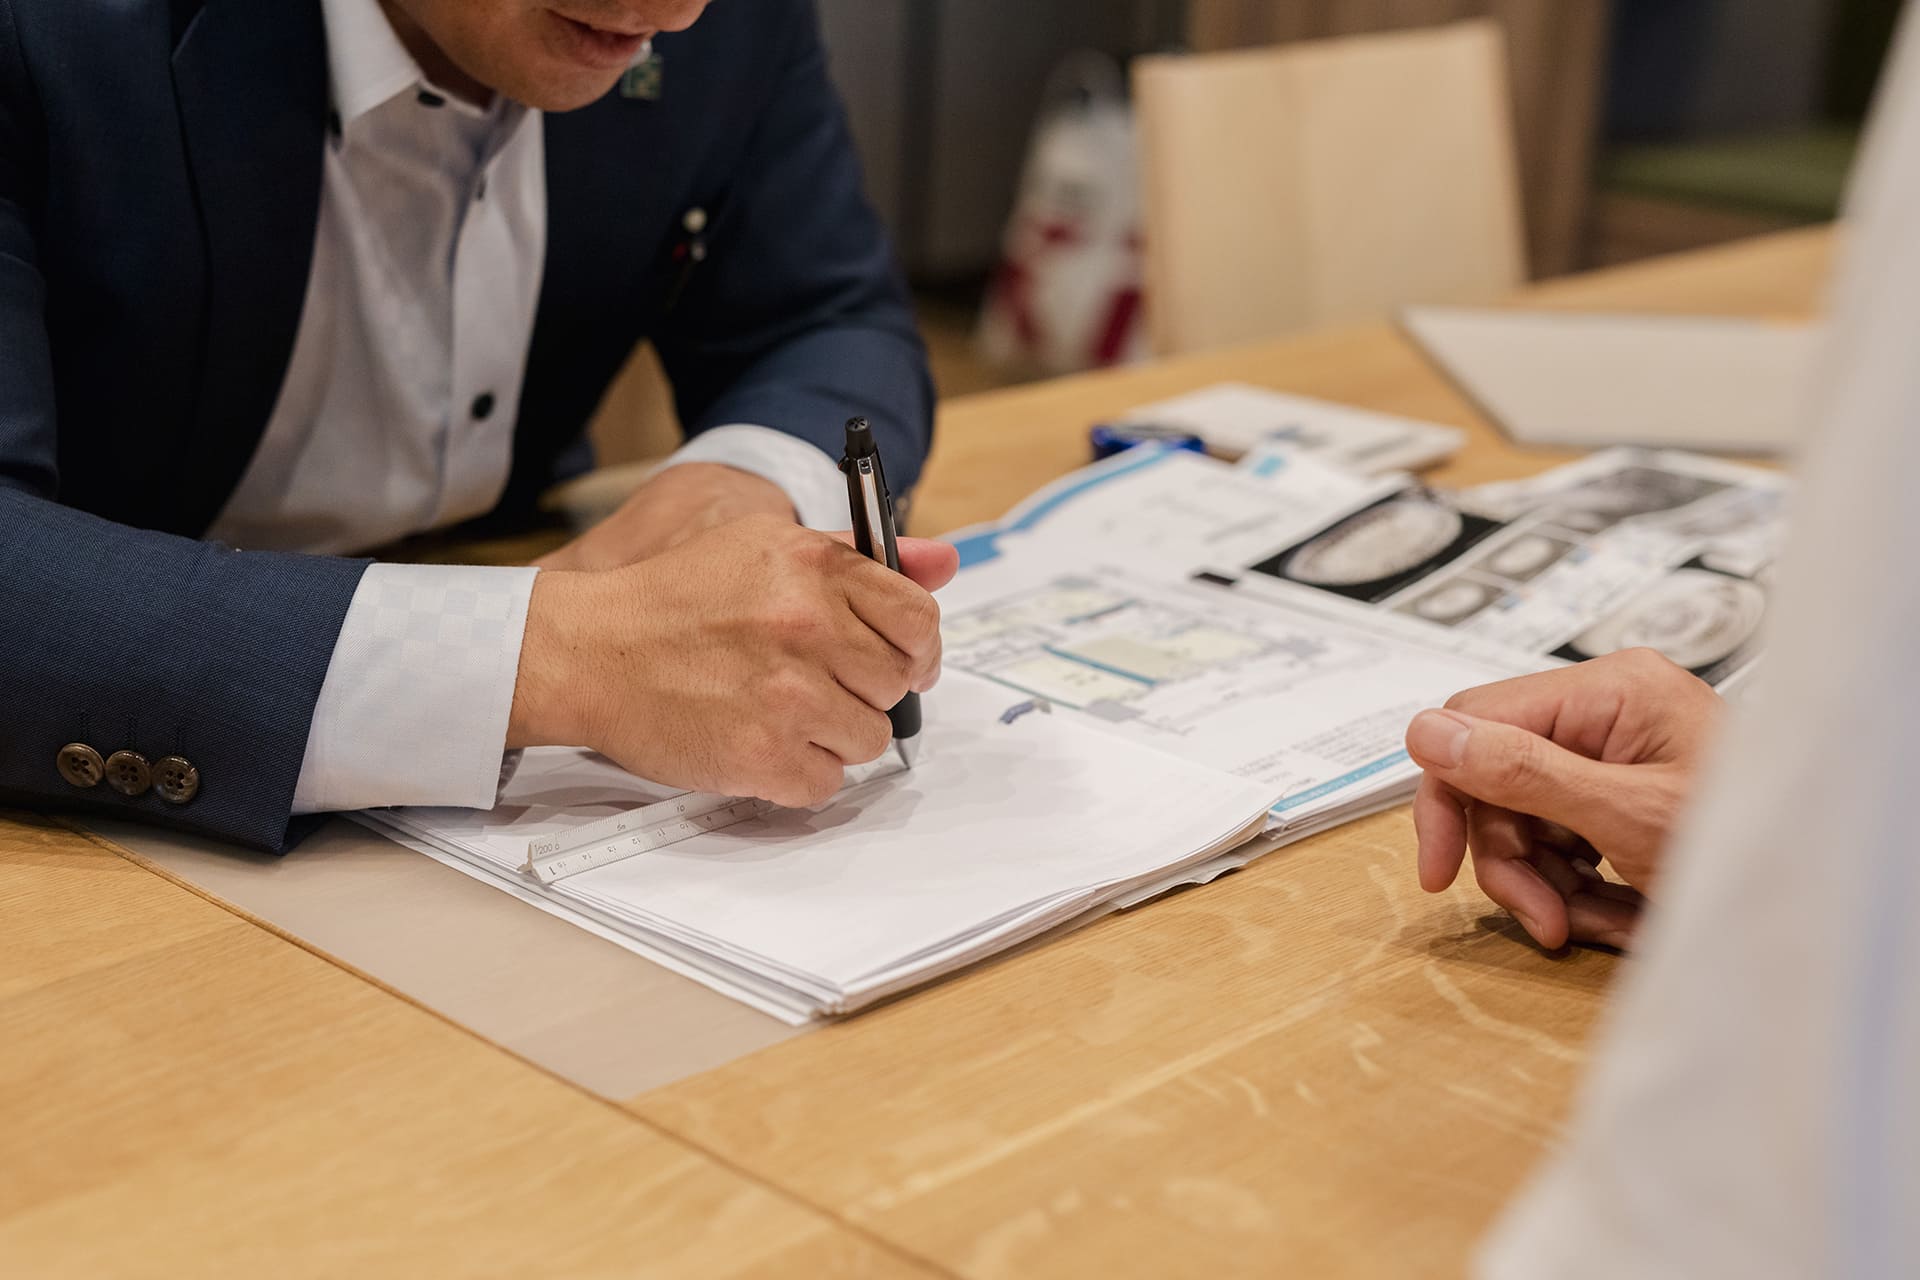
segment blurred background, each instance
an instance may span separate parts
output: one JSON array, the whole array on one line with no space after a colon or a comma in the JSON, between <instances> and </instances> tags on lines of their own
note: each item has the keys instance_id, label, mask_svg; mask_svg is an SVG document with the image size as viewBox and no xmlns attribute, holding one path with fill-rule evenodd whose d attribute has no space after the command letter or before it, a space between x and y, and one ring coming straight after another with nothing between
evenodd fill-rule
<instances>
[{"instance_id":1,"label":"blurred background","mask_svg":"<svg viewBox=\"0 0 1920 1280\"><path fill-rule=\"evenodd\" d=\"M876 207L890 228L911 281L943 397L1102 364L1387 315L1404 303L1484 300L1523 282L1834 218L1901 0L819 0L825 36ZM605 462L662 453L673 437L668 399L643 352L595 428Z\"/></svg>"}]
</instances>

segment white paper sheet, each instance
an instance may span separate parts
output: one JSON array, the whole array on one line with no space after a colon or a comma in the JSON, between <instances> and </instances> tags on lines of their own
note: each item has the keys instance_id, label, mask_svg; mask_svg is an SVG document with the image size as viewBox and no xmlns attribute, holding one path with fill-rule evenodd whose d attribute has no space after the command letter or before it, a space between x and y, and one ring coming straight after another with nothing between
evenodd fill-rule
<instances>
[{"instance_id":1,"label":"white paper sheet","mask_svg":"<svg viewBox=\"0 0 1920 1280\"><path fill-rule=\"evenodd\" d=\"M1423 468L1453 456L1465 443L1465 433L1457 429L1240 383L1223 383L1132 410L1121 421L1172 426L1199 436L1211 452L1228 457L1252 453L1268 443L1282 443L1292 450L1366 475Z\"/></svg>"},{"instance_id":2,"label":"white paper sheet","mask_svg":"<svg viewBox=\"0 0 1920 1280\"><path fill-rule=\"evenodd\" d=\"M952 534L966 569L998 559L1022 559L1059 572L1098 562L1121 563L1143 581L1172 581L1213 563L1232 563L1309 536L1350 513L1408 486L1406 475L1365 476L1307 454L1267 453L1258 467L1239 467L1186 451L1144 445L1078 471L1037 492L999 521ZM943 600L972 595L965 575Z\"/></svg>"}]
</instances>

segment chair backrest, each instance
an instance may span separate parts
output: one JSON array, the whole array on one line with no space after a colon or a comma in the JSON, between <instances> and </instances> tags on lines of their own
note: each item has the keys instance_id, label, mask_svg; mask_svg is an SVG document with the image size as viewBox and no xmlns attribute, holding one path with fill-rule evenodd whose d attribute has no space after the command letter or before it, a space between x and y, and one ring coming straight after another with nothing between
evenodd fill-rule
<instances>
[{"instance_id":1,"label":"chair backrest","mask_svg":"<svg viewBox=\"0 0 1920 1280\"><path fill-rule=\"evenodd\" d=\"M1497 23L1482 20L1412 31L1203 55L1143 57L1134 67L1145 224L1146 303L1153 344L1161 355L1208 348L1317 326L1382 318L1408 303L1481 301L1512 289L1524 278L1524 237L1503 36Z\"/></svg>"}]
</instances>

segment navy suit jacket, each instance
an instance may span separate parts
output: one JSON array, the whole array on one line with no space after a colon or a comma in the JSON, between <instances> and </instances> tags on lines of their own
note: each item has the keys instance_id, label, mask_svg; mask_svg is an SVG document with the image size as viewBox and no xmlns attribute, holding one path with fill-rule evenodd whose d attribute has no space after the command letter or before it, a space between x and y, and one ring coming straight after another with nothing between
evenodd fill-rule
<instances>
[{"instance_id":1,"label":"navy suit jacket","mask_svg":"<svg viewBox=\"0 0 1920 1280\"><path fill-rule=\"evenodd\" d=\"M0 804L74 808L169 824L264 849L282 849L311 715L364 561L237 551L200 541L237 485L266 427L292 354L314 246L331 97L319 0L0 0ZM931 394L922 350L882 231L868 206L809 0L722 0L688 31L659 36L665 89L657 101L609 98L545 120L550 242L503 511L525 510L556 476L608 384L641 338L657 343L689 432L745 421L787 430L838 454L842 422L857 412L874 420L898 488L911 486L930 440ZM55 763L66 743L189 759L200 771L200 793L185 806L64 782ZM708 257L683 276L681 220L695 206L709 211Z\"/></svg>"}]
</instances>

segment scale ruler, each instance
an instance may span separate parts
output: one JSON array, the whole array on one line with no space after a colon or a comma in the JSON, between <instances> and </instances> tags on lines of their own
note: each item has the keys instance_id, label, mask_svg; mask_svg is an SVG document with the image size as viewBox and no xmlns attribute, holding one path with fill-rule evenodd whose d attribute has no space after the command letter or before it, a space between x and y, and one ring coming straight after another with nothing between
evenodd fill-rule
<instances>
[{"instance_id":1,"label":"scale ruler","mask_svg":"<svg viewBox=\"0 0 1920 1280\"><path fill-rule=\"evenodd\" d=\"M592 868L676 844L701 833L722 829L773 811L777 806L767 801L691 793L609 818L529 845L528 859L522 870L547 884Z\"/></svg>"},{"instance_id":2,"label":"scale ruler","mask_svg":"<svg viewBox=\"0 0 1920 1280\"><path fill-rule=\"evenodd\" d=\"M546 885L572 875L676 844L703 833L721 830L775 812L780 806L769 801L704 793L686 793L571 829L564 833L529 842L527 860L519 870ZM842 790L905 771L905 766L891 753L870 764L847 769Z\"/></svg>"}]
</instances>

